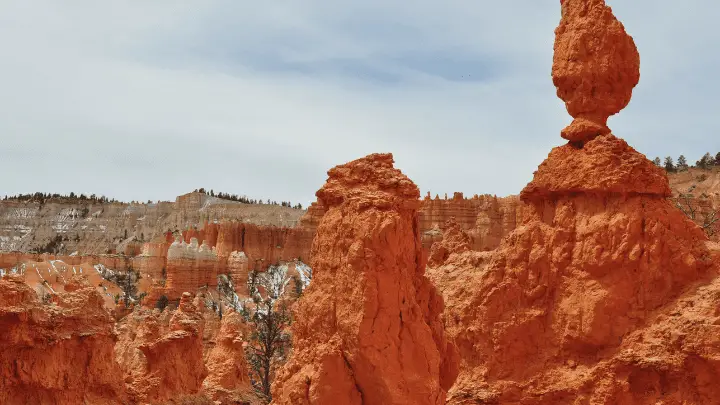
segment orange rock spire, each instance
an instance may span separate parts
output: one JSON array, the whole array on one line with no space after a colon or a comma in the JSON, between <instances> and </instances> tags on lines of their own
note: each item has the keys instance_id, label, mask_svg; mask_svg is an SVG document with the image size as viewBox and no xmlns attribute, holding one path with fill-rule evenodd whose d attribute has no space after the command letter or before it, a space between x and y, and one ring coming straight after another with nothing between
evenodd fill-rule
<instances>
[{"instance_id":1,"label":"orange rock spire","mask_svg":"<svg viewBox=\"0 0 720 405\"><path fill-rule=\"evenodd\" d=\"M633 88L639 83L639 54L632 38L626 33L622 24L617 20L604 0L561 0L562 18L560 24L555 31L555 37L552 77L557 90L558 97L565 101L568 113L574 118L573 122L562 131L562 137L574 143L582 144L593 139L597 136L610 133L610 129L606 125L608 117L621 111L629 103Z\"/></svg>"},{"instance_id":2,"label":"orange rock spire","mask_svg":"<svg viewBox=\"0 0 720 405\"><path fill-rule=\"evenodd\" d=\"M570 143L553 149L520 195L525 204L522 221L492 253L467 251L463 236L449 228L444 241L434 249L433 264L428 273L446 298L446 334L454 341L462 359L459 375L448 396L448 405L478 403L539 405L554 404L606 404L633 405L667 403L717 403L720 387L705 382L720 380L720 369L714 364L720 353L716 331L700 326L718 322L720 289L717 263L720 247L709 242L704 232L666 199L670 192L666 173L619 138L610 133L605 120L625 107L638 80L639 58L633 42L602 0L564 0L555 48L553 79L574 121L562 134Z\"/></svg>"},{"instance_id":3,"label":"orange rock spire","mask_svg":"<svg viewBox=\"0 0 720 405\"><path fill-rule=\"evenodd\" d=\"M313 282L296 305L296 320L293 326L293 355L278 376L273 387L273 403L277 405L304 404L327 405L335 404L360 405L440 405L445 403L446 393L456 377L456 358L454 348L446 342L440 316L443 306L441 298L425 276L418 227L419 189L394 166L391 154L374 154L331 169L326 183L316 194L328 211L321 219L312 248Z\"/></svg>"}]
</instances>

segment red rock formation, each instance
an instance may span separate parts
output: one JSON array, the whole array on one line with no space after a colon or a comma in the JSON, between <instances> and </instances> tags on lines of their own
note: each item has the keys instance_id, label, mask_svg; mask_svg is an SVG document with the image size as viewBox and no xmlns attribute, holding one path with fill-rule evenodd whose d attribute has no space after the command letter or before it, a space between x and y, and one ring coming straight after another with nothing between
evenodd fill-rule
<instances>
[{"instance_id":1,"label":"red rock formation","mask_svg":"<svg viewBox=\"0 0 720 405\"><path fill-rule=\"evenodd\" d=\"M152 279L159 280L164 278L167 264L167 254L172 242L166 243L147 243L143 245L143 249L141 254L132 260L134 269L140 271L142 275Z\"/></svg>"},{"instance_id":2,"label":"red rock formation","mask_svg":"<svg viewBox=\"0 0 720 405\"><path fill-rule=\"evenodd\" d=\"M665 197L671 195L667 177L663 169L651 164L645 156L637 152L624 141L609 134L594 139L582 148L577 148L569 144L553 149L546 160L539 167L532 182L523 189L520 195L521 199L537 201L570 195L574 193L599 196L608 195L628 197L642 195Z\"/></svg>"},{"instance_id":3,"label":"red rock formation","mask_svg":"<svg viewBox=\"0 0 720 405\"><path fill-rule=\"evenodd\" d=\"M233 252L228 259L227 269L231 279L235 288L235 292L241 297L248 297L249 295L247 284L248 282L249 269L247 256L242 252Z\"/></svg>"},{"instance_id":4,"label":"red rock formation","mask_svg":"<svg viewBox=\"0 0 720 405\"><path fill-rule=\"evenodd\" d=\"M85 280L76 275L65 287L67 292L55 295L52 303L41 303L34 291L25 284L20 276L10 276L0 279L0 403L7 405L41 404L72 405L86 403L109 405L126 404L126 397L119 368L112 353L116 338L113 332L113 320L103 306L103 299Z\"/></svg>"},{"instance_id":5,"label":"red rock formation","mask_svg":"<svg viewBox=\"0 0 720 405\"><path fill-rule=\"evenodd\" d=\"M243 324L242 319L237 313L230 311L224 315L219 333L216 340L216 344L210 352L207 361L208 374L203 383L203 388L213 400L225 403L239 403L251 396L252 389L250 384L243 346Z\"/></svg>"},{"instance_id":6,"label":"red rock formation","mask_svg":"<svg viewBox=\"0 0 720 405\"><path fill-rule=\"evenodd\" d=\"M485 251L495 249L499 244L501 239L513 230L522 216L522 205L516 196L501 198L489 195L475 196L465 199L461 193L454 193L453 198L444 200L437 198L433 199L425 198L422 203L419 214L421 232L423 239L423 246L428 251L434 242L441 240L445 222L454 217L456 222L471 238L471 246L472 250Z\"/></svg>"},{"instance_id":7,"label":"red rock formation","mask_svg":"<svg viewBox=\"0 0 720 405\"><path fill-rule=\"evenodd\" d=\"M195 292L199 287L206 286L213 288L217 286L218 260L215 250L205 244L198 246L198 240L193 238L189 245L179 238L170 247L168 251L167 270L166 268L167 277L165 291L165 295L171 300L179 298L185 292Z\"/></svg>"},{"instance_id":8,"label":"red rock formation","mask_svg":"<svg viewBox=\"0 0 720 405\"><path fill-rule=\"evenodd\" d=\"M606 125L608 117L619 112L629 103L633 89L639 82L639 55L632 38L625 31L623 26L614 16L604 0L561 0L562 18L556 30L552 71L553 82L557 88L557 94L566 104L567 110L574 119L572 123L562 131L562 137L571 141L582 144L600 135L610 134L610 130Z\"/></svg>"},{"instance_id":9,"label":"red rock formation","mask_svg":"<svg viewBox=\"0 0 720 405\"><path fill-rule=\"evenodd\" d=\"M440 320L443 303L424 274L418 225L419 190L410 180L392 166L392 154L374 154L329 170L327 184L316 193L322 205L328 208L319 225L312 249L313 282L296 305L296 320L293 326L293 352L289 361L279 374L273 387L274 404L444 404L446 391L454 382L454 348L446 342Z\"/></svg>"},{"instance_id":10,"label":"red rock formation","mask_svg":"<svg viewBox=\"0 0 720 405\"><path fill-rule=\"evenodd\" d=\"M448 307L445 327L458 346L462 360L460 375L449 397L449 404L599 404L716 403L720 389L710 382L720 379L718 340L710 325L718 321L717 269L717 246L709 242L704 232L668 201L669 188L665 172L610 133L572 139L573 143L553 149L520 196L527 205L521 225L506 238L492 255L469 252L451 255L444 264L428 272L443 291ZM576 31L569 46L575 51L590 48L593 58L579 57L571 63L587 82L573 88L565 81L555 79L562 97L571 103L583 102L582 119L603 117L627 104L631 81L617 71L619 86L606 86L607 72L615 72L630 43L601 0L565 0L558 42L562 44L569 27ZM562 46L556 46L556 62L565 57ZM679 308L691 311L680 317ZM586 91L597 83L596 93Z\"/></svg>"},{"instance_id":11,"label":"red rock formation","mask_svg":"<svg viewBox=\"0 0 720 405\"><path fill-rule=\"evenodd\" d=\"M159 313L140 312L137 319L129 319L121 332L126 336L118 344L116 352L122 363L125 370L128 390L135 401L148 402L155 404L198 393L208 372L203 361L203 332L204 324L202 315L194 303L191 293L184 293L177 308L169 322L169 330L164 331Z\"/></svg>"},{"instance_id":12,"label":"red rock formation","mask_svg":"<svg viewBox=\"0 0 720 405\"><path fill-rule=\"evenodd\" d=\"M440 242L433 244L430 254L428 264L430 266L437 266L442 264L448 259L450 254L455 253L462 253L470 250L471 241L469 236L464 232L453 218L446 223L443 238Z\"/></svg>"}]
</instances>

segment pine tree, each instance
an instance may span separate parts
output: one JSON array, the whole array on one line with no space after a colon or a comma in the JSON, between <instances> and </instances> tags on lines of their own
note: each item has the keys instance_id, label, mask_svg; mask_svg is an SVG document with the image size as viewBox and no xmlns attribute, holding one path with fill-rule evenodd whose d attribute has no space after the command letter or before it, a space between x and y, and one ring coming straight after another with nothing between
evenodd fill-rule
<instances>
[{"instance_id":1,"label":"pine tree","mask_svg":"<svg viewBox=\"0 0 720 405\"><path fill-rule=\"evenodd\" d=\"M712 156L711 156L709 152L708 152L698 161L696 162L696 166L702 169L709 169L712 164L713 166L714 160Z\"/></svg>"},{"instance_id":2,"label":"pine tree","mask_svg":"<svg viewBox=\"0 0 720 405\"><path fill-rule=\"evenodd\" d=\"M666 171L670 173L676 171L676 167L675 166L672 157L668 156L665 159L664 163L664 167Z\"/></svg>"},{"instance_id":3,"label":"pine tree","mask_svg":"<svg viewBox=\"0 0 720 405\"><path fill-rule=\"evenodd\" d=\"M684 155L680 155L678 159L677 165L677 169L682 171L687 170L689 168L685 157Z\"/></svg>"},{"instance_id":4,"label":"pine tree","mask_svg":"<svg viewBox=\"0 0 720 405\"><path fill-rule=\"evenodd\" d=\"M261 274L256 270L251 271L248 278L248 288L255 307L251 315L247 310L245 313L253 329L246 350L246 357L250 366L251 382L256 391L270 402L271 398L270 389L276 370L285 360L291 344L290 336L287 330L292 321L290 311L284 301L280 299L288 282L287 275L282 266L270 266L267 271Z\"/></svg>"}]
</instances>

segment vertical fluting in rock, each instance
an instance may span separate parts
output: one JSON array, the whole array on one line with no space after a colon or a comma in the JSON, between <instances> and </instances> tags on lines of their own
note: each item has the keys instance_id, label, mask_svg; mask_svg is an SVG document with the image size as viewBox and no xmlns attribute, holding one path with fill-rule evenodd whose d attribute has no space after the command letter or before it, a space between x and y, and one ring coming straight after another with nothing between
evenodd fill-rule
<instances>
[{"instance_id":1,"label":"vertical fluting in rock","mask_svg":"<svg viewBox=\"0 0 720 405\"><path fill-rule=\"evenodd\" d=\"M248 281L249 269L248 259L244 252L239 252L235 251L230 254L227 263L227 269L236 292L241 297L249 297L248 287L247 285Z\"/></svg>"},{"instance_id":2,"label":"vertical fluting in rock","mask_svg":"<svg viewBox=\"0 0 720 405\"><path fill-rule=\"evenodd\" d=\"M279 374L273 387L273 404L293 404L444 405L446 392L456 377L456 361L454 349L446 340L440 318L444 303L425 276L418 227L419 189L395 167L391 154L374 154L331 169L326 183L316 194L327 211L319 225L312 249L313 282L296 305L296 320L293 326L293 355Z\"/></svg>"},{"instance_id":3,"label":"vertical fluting in rock","mask_svg":"<svg viewBox=\"0 0 720 405\"><path fill-rule=\"evenodd\" d=\"M217 285L218 259L216 252L206 244L198 245L198 239L192 238L190 244L186 244L184 240L178 238L169 248L167 256L167 278L165 292L168 298L173 299L178 299L185 292L195 292L198 288L206 286L213 287Z\"/></svg>"},{"instance_id":4,"label":"vertical fluting in rock","mask_svg":"<svg viewBox=\"0 0 720 405\"><path fill-rule=\"evenodd\" d=\"M593 139L597 136L610 133L607 123L608 117L617 113L629 104L633 88L639 83L639 54L632 38L626 33L622 23L617 20L604 0L561 0L562 18L555 32L555 40L552 73L553 82L557 88L557 95L565 102L568 112L574 119L572 123L562 131L562 137L576 144L582 144Z\"/></svg>"}]
</instances>

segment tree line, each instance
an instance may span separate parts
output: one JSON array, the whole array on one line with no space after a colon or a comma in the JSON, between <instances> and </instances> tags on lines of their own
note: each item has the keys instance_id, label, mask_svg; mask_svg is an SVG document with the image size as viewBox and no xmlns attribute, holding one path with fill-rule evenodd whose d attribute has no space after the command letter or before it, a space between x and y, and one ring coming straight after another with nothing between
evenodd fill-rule
<instances>
[{"instance_id":1,"label":"tree line","mask_svg":"<svg viewBox=\"0 0 720 405\"><path fill-rule=\"evenodd\" d=\"M208 192L205 188L194 189L194 193L199 193L222 199L248 204L276 205L297 209L302 209L302 204L298 203L299 204L294 205L290 202L283 201L279 203L276 201L272 201L268 199L264 201L260 199L251 199L245 196L240 196L236 194L232 194L220 192L216 193L212 189Z\"/></svg>"},{"instance_id":2,"label":"tree line","mask_svg":"<svg viewBox=\"0 0 720 405\"><path fill-rule=\"evenodd\" d=\"M96 194L86 195L82 193L78 194L71 192L68 194L50 193L37 192L33 193L12 195L12 196L5 195L3 201L31 202L43 205L50 201L78 202L99 203L115 203L122 202L115 199L111 199L105 196ZM193 190L197 193L200 193L227 200L248 204L277 205L297 209L304 209L300 203L294 205L290 202L286 201L279 202L268 199L264 201L260 199L251 199L245 196L220 192L216 194L213 189L208 192L203 188ZM149 199L148 204L153 203ZM136 204L136 201L131 202Z\"/></svg>"},{"instance_id":3,"label":"tree line","mask_svg":"<svg viewBox=\"0 0 720 405\"><path fill-rule=\"evenodd\" d=\"M678 158L676 163L671 156L666 156L663 162L658 156L652 162L659 167L663 167L666 171L671 173L688 170L690 168L697 168L707 170L720 165L720 151L714 157L708 152L701 157L700 159L696 161L695 165L689 165L685 156L681 154Z\"/></svg>"},{"instance_id":4,"label":"tree line","mask_svg":"<svg viewBox=\"0 0 720 405\"><path fill-rule=\"evenodd\" d=\"M114 203L119 202L115 199L110 199L104 196L97 196L95 193L88 196L84 194L77 194L73 192L68 194L48 193L36 192L29 194L19 194L11 196L6 196L2 199L6 201L34 202L38 202L42 204L50 200L64 200L88 202L99 203Z\"/></svg>"}]
</instances>

